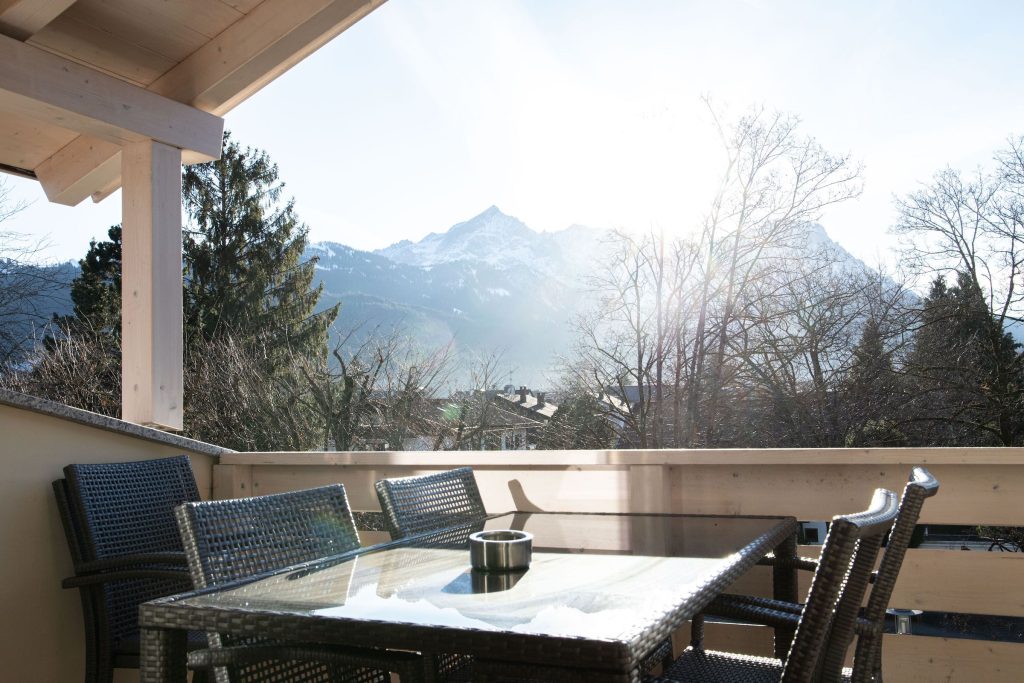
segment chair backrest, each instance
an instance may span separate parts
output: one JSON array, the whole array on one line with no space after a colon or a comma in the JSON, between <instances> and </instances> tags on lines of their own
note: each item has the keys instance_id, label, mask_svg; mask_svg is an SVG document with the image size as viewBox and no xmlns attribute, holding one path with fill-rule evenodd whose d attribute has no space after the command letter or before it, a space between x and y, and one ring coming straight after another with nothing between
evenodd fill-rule
<instances>
[{"instance_id":1,"label":"chair backrest","mask_svg":"<svg viewBox=\"0 0 1024 683\"><path fill-rule=\"evenodd\" d=\"M64 468L65 479L54 482L54 489L76 571L91 563L132 555L183 552L172 510L182 502L199 500L199 493L188 457L183 455L170 458L123 463L73 464ZM98 587L101 597L96 604L97 628L106 632L113 643L135 636L138 631L137 616L139 603L189 589L187 584L171 579L135 579L105 583Z\"/></svg>"},{"instance_id":2,"label":"chair backrest","mask_svg":"<svg viewBox=\"0 0 1024 683\"><path fill-rule=\"evenodd\" d=\"M360 544L343 484L336 484L313 489L240 499L187 503L177 509L176 516L194 584L197 588L219 585L227 582L356 549Z\"/></svg>"},{"instance_id":3,"label":"chair backrest","mask_svg":"<svg viewBox=\"0 0 1024 683\"><path fill-rule=\"evenodd\" d=\"M896 495L886 489L876 489L869 509L859 513L834 517L824 543L818 566L783 670L782 683L806 683L817 680L838 680L839 672L829 673L834 664L828 656L839 650L845 651L853 637L853 628L857 610L863 598L882 538L891 529L896 516L898 503Z\"/></svg>"},{"instance_id":4,"label":"chair backrest","mask_svg":"<svg viewBox=\"0 0 1024 683\"><path fill-rule=\"evenodd\" d=\"M922 467L914 467L904 490L897 517L885 548L875 582L872 587L864 615L868 620L883 620L902 564L925 500L935 495L939 489L939 483L928 470Z\"/></svg>"},{"instance_id":5,"label":"chair backrest","mask_svg":"<svg viewBox=\"0 0 1024 683\"><path fill-rule=\"evenodd\" d=\"M198 588L212 586L353 550L359 547L359 538L343 484L337 484L318 488L246 498L183 504L175 512L194 585ZM291 682L349 680L345 675L332 675L330 666L308 661L265 660L214 669L217 683L285 681ZM235 638L209 632L208 643L213 649L240 644Z\"/></svg>"},{"instance_id":6,"label":"chair backrest","mask_svg":"<svg viewBox=\"0 0 1024 683\"><path fill-rule=\"evenodd\" d=\"M911 539L925 500L939 492L939 481L924 467L914 467L904 489L897 517L885 548L882 559L863 614L864 618L871 622L880 630L884 623L887 608ZM867 679L879 664L879 636L858 639L855 660L855 679Z\"/></svg>"},{"instance_id":7,"label":"chair backrest","mask_svg":"<svg viewBox=\"0 0 1024 683\"><path fill-rule=\"evenodd\" d=\"M483 518L486 514L472 469L466 467L430 475L379 480L376 484L376 490L388 529L393 539L450 526L472 523Z\"/></svg>"}]
</instances>

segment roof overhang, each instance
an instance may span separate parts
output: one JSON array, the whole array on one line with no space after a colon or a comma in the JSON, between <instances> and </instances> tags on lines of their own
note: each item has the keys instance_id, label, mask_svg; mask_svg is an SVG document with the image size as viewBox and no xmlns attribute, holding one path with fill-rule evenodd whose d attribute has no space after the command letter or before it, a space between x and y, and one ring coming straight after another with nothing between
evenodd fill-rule
<instances>
[{"instance_id":1,"label":"roof overhang","mask_svg":"<svg viewBox=\"0 0 1024 683\"><path fill-rule=\"evenodd\" d=\"M206 161L219 155L223 115L380 5L382 0L149 0L0 0L0 170L37 178L50 201L73 206L87 197L100 201L121 186L121 146L149 138L182 150L184 164Z\"/></svg>"}]
</instances>

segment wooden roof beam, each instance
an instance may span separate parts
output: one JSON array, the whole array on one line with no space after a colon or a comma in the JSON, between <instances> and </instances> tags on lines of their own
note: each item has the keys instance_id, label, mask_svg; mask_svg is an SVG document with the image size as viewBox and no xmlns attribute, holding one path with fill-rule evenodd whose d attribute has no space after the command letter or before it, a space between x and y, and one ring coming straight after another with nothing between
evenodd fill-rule
<instances>
[{"instance_id":1,"label":"wooden roof beam","mask_svg":"<svg viewBox=\"0 0 1024 683\"><path fill-rule=\"evenodd\" d=\"M119 146L147 140L154 140L175 148L193 151L208 159L219 158L222 143L223 119L161 96L119 79L6 36L0 36L0 110L27 116L42 122L83 133Z\"/></svg>"},{"instance_id":2,"label":"wooden roof beam","mask_svg":"<svg viewBox=\"0 0 1024 683\"><path fill-rule=\"evenodd\" d=\"M23 42L46 26L75 2L75 0L0 0L0 33Z\"/></svg>"},{"instance_id":3,"label":"wooden roof beam","mask_svg":"<svg viewBox=\"0 0 1024 683\"><path fill-rule=\"evenodd\" d=\"M261 4L148 87L150 91L219 115L224 114L382 4L385 0L265 0ZM74 206L90 195L97 202L121 186L119 148L92 136L82 135L34 169L50 201ZM198 160L185 151L182 162L193 163Z\"/></svg>"}]
</instances>

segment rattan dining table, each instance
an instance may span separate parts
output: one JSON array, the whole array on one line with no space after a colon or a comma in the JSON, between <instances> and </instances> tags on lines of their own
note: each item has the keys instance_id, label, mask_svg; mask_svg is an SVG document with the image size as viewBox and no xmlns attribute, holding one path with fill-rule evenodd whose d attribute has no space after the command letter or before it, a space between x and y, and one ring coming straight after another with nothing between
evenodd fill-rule
<instances>
[{"instance_id":1,"label":"rattan dining table","mask_svg":"<svg viewBox=\"0 0 1024 683\"><path fill-rule=\"evenodd\" d=\"M191 629L286 641L332 644L471 656L482 680L490 670L555 681L639 681L643 658L770 552L795 557L798 525L793 517L715 516L662 514L517 512L491 516L474 526L415 536L240 582L148 602L140 607L142 682L186 681L186 632ZM533 561L526 571L485 573L471 569L467 533L480 529L517 529L533 534ZM796 601L795 570L774 567L773 597Z\"/></svg>"}]
</instances>

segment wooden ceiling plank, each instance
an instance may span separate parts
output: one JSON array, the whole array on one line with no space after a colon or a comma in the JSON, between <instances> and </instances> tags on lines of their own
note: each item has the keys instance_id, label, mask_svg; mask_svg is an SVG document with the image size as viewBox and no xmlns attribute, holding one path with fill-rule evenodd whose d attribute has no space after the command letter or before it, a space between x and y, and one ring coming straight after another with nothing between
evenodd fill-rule
<instances>
[{"instance_id":1,"label":"wooden ceiling plank","mask_svg":"<svg viewBox=\"0 0 1024 683\"><path fill-rule=\"evenodd\" d=\"M222 115L382 4L385 0L266 0L249 13L151 85L149 90L175 100L192 104L206 111ZM50 200L73 206L93 194L101 198L120 185L119 164L109 163L119 152L98 144L88 136L81 136L59 152L52 161L35 169ZM58 174L54 170L58 162L65 165Z\"/></svg>"},{"instance_id":2,"label":"wooden ceiling plank","mask_svg":"<svg viewBox=\"0 0 1024 683\"><path fill-rule=\"evenodd\" d=\"M221 3L233 8L242 13L247 14L257 7L263 0L219 0Z\"/></svg>"},{"instance_id":3,"label":"wooden ceiling plank","mask_svg":"<svg viewBox=\"0 0 1024 683\"><path fill-rule=\"evenodd\" d=\"M223 115L382 4L384 0L266 0L245 17L152 84L149 89L165 96L187 102L212 113Z\"/></svg>"},{"instance_id":4,"label":"wooden ceiling plank","mask_svg":"<svg viewBox=\"0 0 1024 683\"><path fill-rule=\"evenodd\" d=\"M40 31L57 17L74 4L75 0L10 0L6 2L0 1L0 33L15 39L23 41Z\"/></svg>"},{"instance_id":5,"label":"wooden ceiling plank","mask_svg":"<svg viewBox=\"0 0 1024 683\"><path fill-rule=\"evenodd\" d=\"M0 109L31 117L41 121L120 144L152 139L177 148L196 151L212 159L220 155L223 119L164 97L19 41L0 35Z\"/></svg>"},{"instance_id":6,"label":"wooden ceiling plank","mask_svg":"<svg viewBox=\"0 0 1024 683\"><path fill-rule=\"evenodd\" d=\"M98 27L79 20L70 11L26 42L30 44L71 60L146 88L161 75L174 66L179 60L164 55L148 46L124 39L106 27Z\"/></svg>"},{"instance_id":7,"label":"wooden ceiling plank","mask_svg":"<svg viewBox=\"0 0 1024 683\"><path fill-rule=\"evenodd\" d=\"M111 34L117 43L127 43L155 52L169 60L170 64L146 82L146 86L242 17L239 12L218 2L195 0L153 3L136 0L103 0L99 2L78 2L51 29L60 29L69 21L76 21Z\"/></svg>"}]
</instances>

